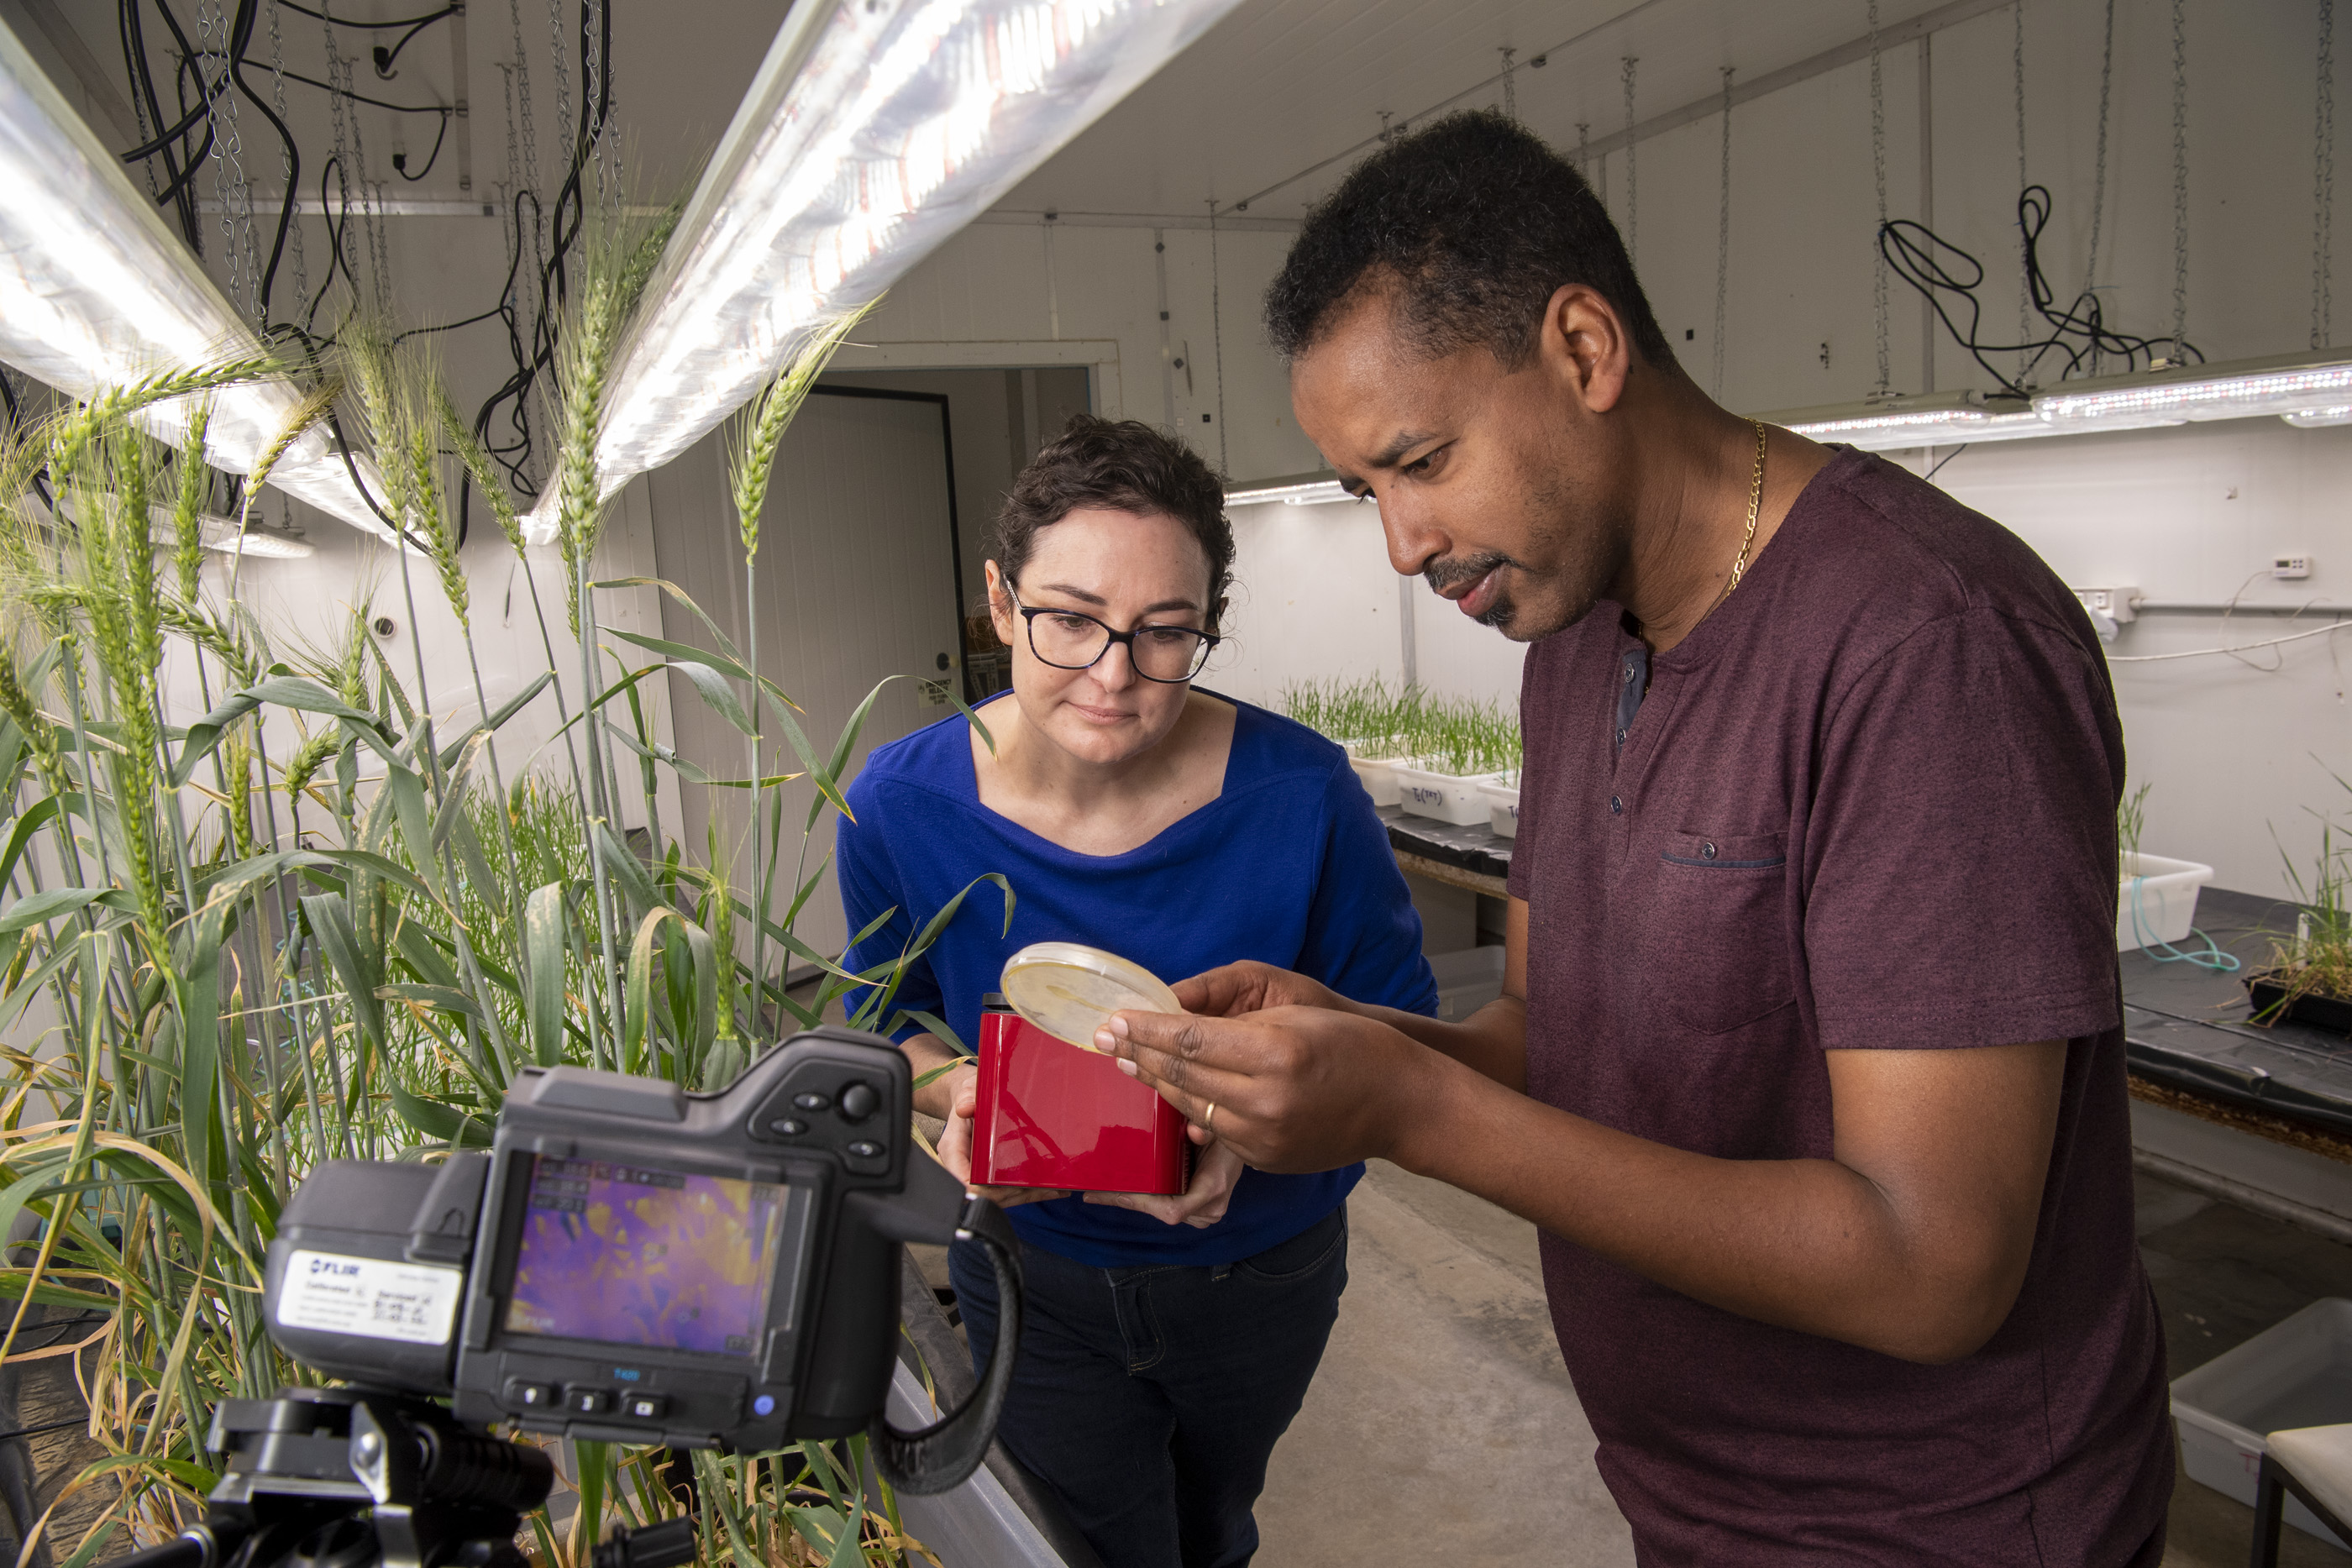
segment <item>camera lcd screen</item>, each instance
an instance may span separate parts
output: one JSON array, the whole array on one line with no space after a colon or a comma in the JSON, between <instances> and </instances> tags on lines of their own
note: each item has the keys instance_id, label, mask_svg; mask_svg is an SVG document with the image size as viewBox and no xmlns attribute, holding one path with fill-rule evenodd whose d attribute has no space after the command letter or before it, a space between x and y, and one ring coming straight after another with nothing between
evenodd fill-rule
<instances>
[{"instance_id":1,"label":"camera lcd screen","mask_svg":"<svg viewBox=\"0 0 2352 1568\"><path fill-rule=\"evenodd\" d=\"M765 1319L782 1225L783 1186L603 1162L541 1158L535 1160L506 1326L510 1332L724 1354L751 1355Z\"/></svg>"}]
</instances>

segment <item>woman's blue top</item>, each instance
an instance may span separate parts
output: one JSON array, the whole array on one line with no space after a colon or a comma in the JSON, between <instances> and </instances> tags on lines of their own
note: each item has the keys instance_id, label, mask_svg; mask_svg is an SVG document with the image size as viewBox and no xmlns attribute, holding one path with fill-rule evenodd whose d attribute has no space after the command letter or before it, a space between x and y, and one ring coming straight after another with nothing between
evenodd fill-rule
<instances>
[{"instance_id":1,"label":"woman's blue top","mask_svg":"<svg viewBox=\"0 0 2352 1568\"><path fill-rule=\"evenodd\" d=\"M892 917L848 953L844 967L858 969L896 956L934 913L981 875L1003 873L1016 894L1011 931L1004 931L1003 895L991 884L976 888L929 951L910 965L891 1007L926 1010L948 1022L968 1051L976 1050L982 997L999 990L1003 962L1019 948L1049 939L1089 944L1130 958L1171 983L1229 962L1253 958L1310 976L1348 998L1432 1015L1438 1000L1418 917L1374 807L1338 747L1293 721L1240 702L1222 793L1137 849L1109 857L1080 854L1056 845L981 804L967 721L956 715L875 750L845 795L855 815L837 825L836 866L850 932L857 933L887 910ZM1170 1226L1143 1213L1070 1197L1012 1208L1012 1223L1029 1242L1090 1266L1213 1265L1244 1260L1304 1230L1340 1204L1364 1171L1360 1164L1309 1176L1244 1171L1223 1219L1213 1227Z\"/></svg>"}]
</instances>

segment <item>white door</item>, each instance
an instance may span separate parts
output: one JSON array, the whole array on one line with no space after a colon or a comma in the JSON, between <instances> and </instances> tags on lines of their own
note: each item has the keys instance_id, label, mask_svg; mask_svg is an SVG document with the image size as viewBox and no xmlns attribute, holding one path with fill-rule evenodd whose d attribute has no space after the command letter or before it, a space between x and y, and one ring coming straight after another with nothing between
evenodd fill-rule
<instances>
[{"instance_id":1,"label":"white door","mask_svg":"<svg viewBox=\"0 0 2352 1568\"><path fill-rule=\"evenodd\" d=\"M953 508L944 399L816 388L782 442L761 522L755 563L760 673L782 686L804 711L797 716L821 757L828 756L847 718L877 683L891 675L944 679L939 659L960 647ZM724 429L650 477L658 569L747 653L743 552L729 488ZM677 749L717 778L746 777L749 743L682 678L670 677ZM739 889L750 886L747 791L680 783L686 845L699 862L715 804L723 842L737 849L731 873ZM915 680L893 681L863 726L847 779L873 748L955 711L926 701ZM802 941L832 956L848 936L830 866L794 926ZM782 789L787 860L775 880L772 918L781 918L792 901L798 834L814 790L797 781ZM709 648L709 633L690 611L665 597L664 637ZM762 723L770 773L800 770L770 715ZM834 812L826 810L809 841L805 865L814 870L831 852Z\"/></svg>"}]
</instances>

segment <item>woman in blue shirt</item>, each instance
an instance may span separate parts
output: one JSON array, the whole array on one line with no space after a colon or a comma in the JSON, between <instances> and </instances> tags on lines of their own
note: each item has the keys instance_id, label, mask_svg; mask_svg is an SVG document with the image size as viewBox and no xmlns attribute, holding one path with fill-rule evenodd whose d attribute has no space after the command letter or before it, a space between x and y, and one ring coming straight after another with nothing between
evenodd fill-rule
<instances>
[{"instance_id":1,"label":"woman in blue shirt","mask_svg":"<svg viewBox=\"0 0 2352 1568\"><path fill-rule=\"evenodd\" d=\"M1171 981L1251 957L1313 976L1351 998L1433 1013L1436 998L1416 915L1374 810L1338 747L1286 718L1190 686L1215 641L1235 552L1218 480L1190 448L1139 423L1079 417L1017 477L997 525L986 574L994 628L1012 651L1011 691L981 710L993 749L958 715L876 751L850 789L835 852L850 929L897 913L845 959L855 969L895 956L924 921L981 874L1003 873L1017 897L1010 932L993 898L973 898L908 972L893 1005L929 1012L970 1042L1008 956L1034 941L1071 940L1115 950ZM1003 1193L1023 1241L1030 1313L999 1436L1058 1496L1109 1568L1237 1568L1256 1550L1254 1505L1272 1448L1298 1408L1332 1326L1345 1276L1345 1199L1362 1166L1304 1176L1255 1172L1197 1126L1195 1176L1180 1197ZM976 1072L967 1062L918 1092L918 1108L947 1120L941 1158L968 1180ZM984 1359L996 1330L993 1282L986 1265L956 1254L950 1262L975 1360ZM918 1074L959 1059L935 1036L910 1029L900 1038Z\"/></svg>"}]
</instances>

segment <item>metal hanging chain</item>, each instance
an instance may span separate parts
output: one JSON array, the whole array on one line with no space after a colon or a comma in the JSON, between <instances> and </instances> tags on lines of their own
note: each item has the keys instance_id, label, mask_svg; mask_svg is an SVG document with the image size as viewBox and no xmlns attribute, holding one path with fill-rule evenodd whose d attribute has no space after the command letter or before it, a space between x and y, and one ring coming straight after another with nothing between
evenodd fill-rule
<instances>
[{"instance_id":1,"label":"metal hanging chain","mask_svg":"<svg viewBox=\"0 0 2352 1568\"><path fill-rule=\"evenodd\" d=\"M231 54L230 20L213 0L199 0L196 10L198 48L197 73L199 89L205 93L206 117L213 134L214 187L221 213L226 295L257 328L262 325L259 292L260 271L253 228L251 190L242 167L237 103L226 66ZM216 55L223 64L219 83L212 84L205 73L208 58Z\"/></svg>"},{"instance_id":2,"label":"metal hanging chain","mask_svg":"<svg viewBox=\"0 0 2352 1568\"><path fill-rule=\"evenodd\" d=\"M518 331L524 344L534 344L543 321L536 313L544 298L539 282L547 277L546 239L547 221L541 194L544 185L538 148L528 59L520 0L509 0L514 59L512 72L520 141L520 174L517 190L530 192L529 236L534 283L519 300ZM518 204L516 217L520 228L521 209Z\"/></svg>"},{"instance_id":3,"label":"metal hanging chain","mask_svg":"<svg viewBox=\"0 0 2352 1568\"><path fill-rule=\"evenodd\" d=\"M283 39L278 0L266 0L269 36L273 108L281 124L287 120ZM289 238L291 251L296 299L306 306L310 297L306 256L298 209L298 220L289 225ZM294 181L294 158L292 147L281 139L281 177L291 196L299 198L299 193L291 190Z\"/></svg>"},{"instance_id":4,"label":"metal hanging chain","mask_svg":"<svg viewBox=\"0 0 2352 1568\"><path fill-rule=\"evenodd\" d=\"M1720 187L1713 350L1712 396L1719 402L1723 397L1726 357L1728 252L1731 215L1731 115L1734 67L1721 67L1723 95L1721 115Z\"/></svg>"},{"instance_id":5,"label":"metal hanging chain","mask_svg":"<svg viewBox=\"0 0 2352 1568\"><path fill-rule=\"evenodd\" d=\"M350 222L352 187L356 180L352 162L350 120L341 89L346 81L344 64L331 20L322 20L336 176L338 210L328 215L330 235L337 254L337 261L357 294L357 275L351 246L352 243ZM326 286L331 287L334 268L331 267Z\"/></svg>"},{"instance_id":6,"label":"metal hanging chain","mask_svg":"<svg viewBox=\"0 0 2352 1568\"><path fill-rule=\"evenodd\" d=\"M1629 261L1636 261L1638 251L1638 222L1635 145L1632 133L1635 123L1636 74L1638 57L1629 56L1622 58L1622 72L1625 121L1627 136L1624 151L1627 166L1626 247Z\"/></svg>"},{"instance_id":7,"label":"metal hanging chain","mask_svg":"<svg viewBox=\"0 0 2352 1568\"><path fill-rule=\"evenodd\" d=\"M2173 324L2171 362L2178 365L2182 360L2187 311L2189 220L2187 119L2188 93L2186 62L2185 0L2172 0L2171 12L2173 67L2172 105L2174 167L2173 189L2174 249Z\"/></svg>"},{"instance_id":8,"label":"metal hanging chain","mask_svg":"<svg viewBox=\"0 0 2352 1568\"><path fill-rule=\"evenodd\" d=\"M2024 62L2024 0L2018 0L2013 8L2013 71L2018 187L2021 193L2029 188ZM2017 379L2021 385L2032 361L2029 351L2024 346L2030 341L2031 265L2029 243L2021 230L2019 247L2020 279L2018 312L2020 346Z\"/></svg>"},{"instance_id":9,"label":"metal hanging chain","mask_svg":"<svg viewBox=\"0 0 2352 1568\"><path fill-rule=\"evenodd\" d=\"M1209 212L1212 255L1213 355L1214 365L1220 476L1229 479L1231 475L1228 451L1222 350L1221 302L1221 275L1219 266L1219 234L1217 204L1212 199Z\"/></svg>"},{"instance_id":10,"label":"metal hanging chain","mask_svg":"<svg viewBox=\"0 0 2352 1568\"><path fill-rule=\"evenodd\" d=\"M1869 54L1869 91L1872 150L1877 222L1873 237L1876 392L1883 395L1891 392L1888 266L1878 236L1886 231L1888 210L1883 70L1877 0L1869 0L1867 10Z\"/></svg>"},{"instance_id":11,"label":"metal hanging chain","mask_svg":"<svg viewBox=\"0 0 2352 1568\"><path fill-rule=\"evenodd\" d=\"M1516 99L1514 64L1516 49L1510 47L1502 47L1499 50L1503 64L1502 83L1502 106L1505 116L1516 123L1519 119Z\"/></svg>"},{"instance_id":12,"label":"metal hanging chain","mask_svg":"<svg viewBox=\"0 0 2352 1568\"><path fill-rule=\"evenodd\" d=\"M2315 350L2327 347L2331 337L2330 254L2332 236L2333 130L2332 0L2318 0L2319 25L2315 141L2315 234L2313 283L2313 322L2310 346Z\"/></svg>"},{"instance_id":13,"label":"metal hanging chain","mask_svg":"<svg viewBox=\"0 0 2352 1568\"><path fill-rule=\"evenodd\" d=\"M2095 301L2096 273L2103 223L2114 44L2116 0L2106 0L2098 117L2095 147L2093 214L2082 295ZM2100 373L2101 339L2095 333L2091 350L2092 375Z\"/></svg>"},{"instance_id":14,"label":"metal hanging chain","mask_svg":"<svg viewBox=\"0 0 2352 1568\"><path fill-rule=\"evenodd\" d=\"M1590 161L1588 152L1589 139L1589 122L1578 121L1576 127L1578 133L1577 156L1577 167L1580 174L1591 183Z\"/></svg>"},{"instance_id":15,"label":"metal hanging chain","mask_svg":"<svg viewBox=\"0 0 2352 1568\"><path fill-rule=\"evenodd\" d=\"M619 205L617 152L608 148L611 103L609 76L610 64L601 45L605 0L583 0L583 89L592 120L588 130L590 154L594 163L598 198L610 214L617 215Z\"/></svg>"},{"instance_id":16,"label":"metal hanging chain","mask_svg":"<svg viewBox=\"0 0 2352 1568\"><path fill-rule=\"evenodd\" d=\"M565 44L564 0L549 0L552 66L558 90L558 128L562 143L567 149L564 177L568 181L571 163L578 150L571 94L571 87Z\"/></svg>"},{"instance_id":17,"label":"metal hanging chain","mask_svg":"<svg viewBox=\"0 0 2352 1568\"><path fill-rule=\"evenodd\" d=\"M391 308L388 248L383 219L384 196L382 183L370 181L359 114L354 110L350 119L351 153L361 197L362 236L367 248L377 310L388 318ZM345 95L356 94L354 60L347 57L341 58L341 87Z\"/></svg>"}]
</instances>

